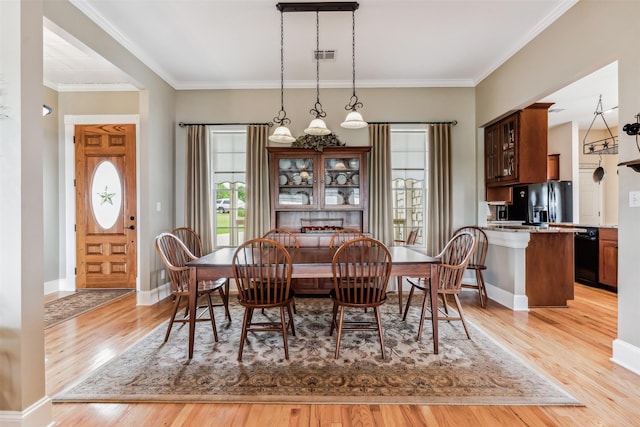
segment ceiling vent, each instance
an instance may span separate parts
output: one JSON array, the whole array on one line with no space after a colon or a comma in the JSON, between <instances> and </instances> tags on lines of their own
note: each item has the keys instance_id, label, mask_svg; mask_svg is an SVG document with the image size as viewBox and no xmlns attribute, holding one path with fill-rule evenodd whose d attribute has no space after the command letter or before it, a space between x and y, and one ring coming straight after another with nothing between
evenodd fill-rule
<instances>
[{"instance_id":1,"label":"ceiling vent","mask_svg":"<svg viewBox=\"0 0 640 427\"><path fill-rule=\"evenodd\" d=\"M316 60L323 61L335 61L335 50L315 50L314 52L313 59L314 63Z\"/></svg>"}]
</instances>

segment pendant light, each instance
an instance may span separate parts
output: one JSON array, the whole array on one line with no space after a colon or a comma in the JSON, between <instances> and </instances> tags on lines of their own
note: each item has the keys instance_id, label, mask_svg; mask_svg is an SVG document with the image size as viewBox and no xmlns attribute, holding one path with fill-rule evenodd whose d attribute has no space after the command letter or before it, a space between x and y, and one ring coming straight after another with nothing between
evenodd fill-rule
<instances>
[{"instance_id":1,"label":"pendant light","mask_svg":"<svg viewBox=\"0 0 640 427\"><path fill-rule=\"evenodd\" d=\"M316 58L316 102L314 106L309 112L316 117L310 122L309 127L304 130L304 134L315 135L328 135L332 132L327 127L323 119L326 115L320 102L319 95L319 54L318 56L319 48L319 11L316 9L316 50L315 54Z\"/></svg>"},{"instance_id":2,"label":"pendant light","mask_svg":"<svg viewBox=\"0 0 640 427\"><path fill-rule=\"evenodd\" d=\"M268 139L273 142L282 143L293 143L295 140L287 126L291 121L286 116L286 112L284 108L284 98L283 94L284 88L284 37L283 14L281 10L280 36L281 34L280 46L281 68L281 91L280 95L281 101L281 108L277 116L272 120L279 125Z\"/></svg>"},{"instance_id":3,"label":"pendant light","mask_svg":"<svg viewBox=\"0 0 640 427\"><path fill-rule=\"evenodd\" d=\"M344 108L349 111L344 122L341 123L341 127L351 129L357 129L366 127L368 124L363 118L361 114L357 112L357 108L362 108L363 104L358 99L355 88L355 9L352 12L352 71L353 91L349 103Z\"/></svg>"}]
</instances>

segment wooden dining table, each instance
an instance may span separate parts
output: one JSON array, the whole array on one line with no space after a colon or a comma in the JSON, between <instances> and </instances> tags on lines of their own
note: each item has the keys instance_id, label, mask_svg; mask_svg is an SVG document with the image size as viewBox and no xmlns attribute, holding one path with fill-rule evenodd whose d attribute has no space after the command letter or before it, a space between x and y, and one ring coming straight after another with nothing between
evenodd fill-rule
<instances>
[{"instance_id":1,"label":"wooden dining table","mask_svg":"<svg viewBox=\"0 0 640 427\"><path fill-rule=\"evenodd\" d=\"M193 357L196 312L197 306L197 283L204 280L216 280L223 277L233 278L232 264L233 256L237 248L233 247L224 247L186 264L191 268L189 288L189 359ZM431 278L431 283L438 283L438 265L440 261L436 258L426 255L423 250L402 246L391 246L389 248L392 260L391 276L403 277L418 277ZM336 249L325 247L301 247L289 249L292 260L292 278L328 278L333 277L332 268L332 260ZM432 315L432 324L434 353L438 355L438 327L437 316ZM430 286L430 296L431 307L437 307L437 286ZM402 288L399 283L398 289L400 308L402 305Z\"/></svg>"}]
</instances>

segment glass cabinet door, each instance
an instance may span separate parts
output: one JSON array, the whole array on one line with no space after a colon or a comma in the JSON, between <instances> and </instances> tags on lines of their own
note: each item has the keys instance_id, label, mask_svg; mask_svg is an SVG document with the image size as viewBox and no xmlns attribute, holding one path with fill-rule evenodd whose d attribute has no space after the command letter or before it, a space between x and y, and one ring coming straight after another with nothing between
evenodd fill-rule
<instances>
[{"instance_id":1,"label":"glass cabinet door","mask_svg":"<svg viewBox=\"0 0 640 427\"><path fill-rule=\"evenodd\" d=\"M308 157L281 157L278 161L278 195L277 202L280 207L289 207L302 208L316 205L314 190L314 157L310 156Z\"/></svg>"},{"instance_id":2,"label":"glass cabinet door","mask_svg":"<svg viewBox=\"0 0 640 427\"><path fill-rule=\"evenodd\" d=\"M323 161L324 175L324 191L323 198L325 207L339 206L343 208L349 206L361 206L360 189L361 189L360 170L360 164L361 158L359 157L324 157Z\"/></svg>"}]
</instances>

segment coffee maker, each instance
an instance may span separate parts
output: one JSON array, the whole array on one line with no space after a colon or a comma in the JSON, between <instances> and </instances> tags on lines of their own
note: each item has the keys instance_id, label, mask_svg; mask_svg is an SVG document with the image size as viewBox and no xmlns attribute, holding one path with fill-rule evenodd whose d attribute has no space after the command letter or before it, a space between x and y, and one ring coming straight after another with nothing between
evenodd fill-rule
<instances>
[{"instance_id":1,"label":"coffee maker","mask_svg":"<svg viewBox=\"0 0 640 427\"><path fill-rule=\"evenodd\" d=\"M504 221L507 220L507 209L506 205L496 205L496 219L500 221Z\"/></svg>"}]
</instances>

